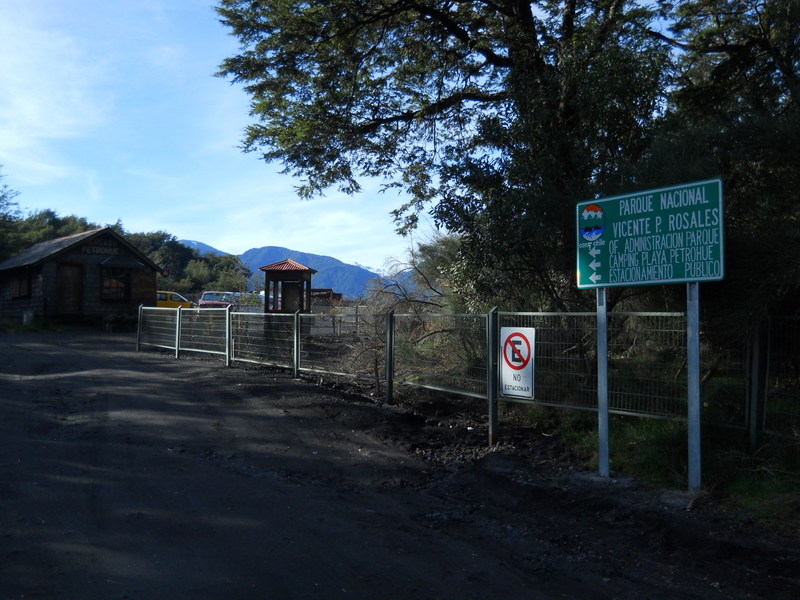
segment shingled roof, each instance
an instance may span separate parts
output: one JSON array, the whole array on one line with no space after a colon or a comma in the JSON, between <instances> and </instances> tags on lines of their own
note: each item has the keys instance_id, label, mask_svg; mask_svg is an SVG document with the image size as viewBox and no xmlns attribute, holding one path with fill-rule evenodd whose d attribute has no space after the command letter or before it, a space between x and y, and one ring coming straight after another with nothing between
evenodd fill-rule
<instances>
[{"instance_id":1,"label":"shingled roof","mask_svg":"<svg viewBox=\"0 0 800 600\"><path fill-rule=\"evenodd\" d=\"M109 227L104 227L68 236L46 241L35 244L19 254L0 263L0 271L8 270L16 268L34 266L51 258L60 253L100 235L110 234L117 239L132 253L142 260L142 266L146 265L156 270L161 269L141 252L126 241L116 231Z\"/></svg>"},{"instance_id":2,"label":"shingled roof","mask_svg":"<svg viewBox=\"0 0 800 600\"><path fill-rule=\"evenodd\" d=\"M259 267L259 271L299 271L313 273L311 274L317 273L317 271L309 267L303 265L291 259L287 259L265 266Z\"/></svg>"}]
</instances>

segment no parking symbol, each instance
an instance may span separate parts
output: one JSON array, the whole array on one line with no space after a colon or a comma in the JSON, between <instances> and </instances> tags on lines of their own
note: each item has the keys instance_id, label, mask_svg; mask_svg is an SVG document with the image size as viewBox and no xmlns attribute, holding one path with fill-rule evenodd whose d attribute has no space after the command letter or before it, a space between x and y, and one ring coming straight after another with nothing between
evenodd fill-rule
<instances>
[{"instance_id":1,"label":"no parking symbol","mask_svg":"<svg viewBox=\"0 0 800 600\"><path fill-rule=\"evenodd\" d=\"M501 391L501 395L533 399L533 387L535 336L535 328L523 328L501 327Z\"/></svg>"}]
</instances>

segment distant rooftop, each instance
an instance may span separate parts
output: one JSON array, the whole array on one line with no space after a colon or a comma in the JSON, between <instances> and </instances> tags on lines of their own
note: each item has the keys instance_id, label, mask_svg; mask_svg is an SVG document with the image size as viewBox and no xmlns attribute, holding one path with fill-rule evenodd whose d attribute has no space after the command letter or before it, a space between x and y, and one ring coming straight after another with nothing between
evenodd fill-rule
<instances>
[{"instance_id":1,"label":"distant rooftop","mask_svg":"<svg viewBox=\"0 0 800 600\"><path fill-rule=\"evenodd\" d=\"M115 238L124 246L128 248L129 252L138 258L127 256L122 257L110 256L100 264L107 266L114 266L128 268L142 268L146 266L155 270L161 269L139 250L130 244L119 234L110 227L107 226L75 234L34 244L19 254L0 263L0 271L26 267L32 267L52 258L59 254L99 236L109 235Z\"/></svg>"},{"instance_id":2,"label":"distant rooftop","mask_svg":"<svg viewBox=\"0 0 800 600\"><path fill-rule=\"evenodd\" d=\"M287 259L264 266L258 268L261 271L300 271L312 273L317 273L317 271L291 259Z\"/></svg>"}]
</instances>

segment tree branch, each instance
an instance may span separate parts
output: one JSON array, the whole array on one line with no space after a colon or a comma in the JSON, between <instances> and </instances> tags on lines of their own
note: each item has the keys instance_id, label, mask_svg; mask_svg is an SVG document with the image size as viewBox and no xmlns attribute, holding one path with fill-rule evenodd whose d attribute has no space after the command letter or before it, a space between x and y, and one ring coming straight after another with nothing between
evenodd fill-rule
<instances>
[{"instance_id":1,"label":"tree branch","mask_svg":"<svg viewBox=\"0 0 800 600\"><path fill-rule=\"evenodd\" d=\"M494 103L506 100L508 96L506 92L490 93L484 93L477 91L462 91L441 99L417 110L410 110L387 117L373 120L363 123L356 128L357 134L369 134L388 124L402 122L410 122L441 113L448 109L470 101L486 103Z\"/></svg>"}]
</instances>

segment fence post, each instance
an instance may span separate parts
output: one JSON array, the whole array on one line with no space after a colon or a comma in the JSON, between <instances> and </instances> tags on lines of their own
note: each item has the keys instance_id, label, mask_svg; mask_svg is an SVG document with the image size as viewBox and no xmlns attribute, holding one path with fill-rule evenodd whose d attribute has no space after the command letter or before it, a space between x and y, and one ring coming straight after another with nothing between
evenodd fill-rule
<instances>
[{"instance_id":1,"label":"fence post","mask_svg":"<svg viewBox=\"0 0 800 600\"><path fill-rule=\"evenodd\" d=\"M136 347L136 352L140 352L140 345L142 325L143 311L143 304L140 304L138 310L137 332Z\"/></svg>"},{"instance_id":2,"label":"fence post","mask_svg":"<svg viewBox=\"0 0 800 600\"><path fill-rule=\"evenodd\" d=\"M760 324L756 329L753 334L749 368L750 387L748 397L748 409L746 419L749 436L749 443L751 450L756 450L760 434L764 427L763 416L763 408L766 404L768 389L772 324L772 317L768 317L766 334Z\"/></svg>"},{"instance_id":3,"label":"fence post","mask_svg":"<svg viewBox=\"0 0 800 600\"><path fill-rule=\"evenodd\" d=\"M232 326L231 328L232 314L231 304L226 307L225 330L225 363L226 367L230 366L231 362Z\"/></svg>"},{"instance_id":4,"label":"fence post","mask_svg":"<svg viewBox=\"0 0 800 600\"><path fill-rule=\"evenodd\" d=\"M392 309L387 312L386 317L385 368L386 390L386 400L388 404L393 404L394 354L394 310Z\"/></svg>"},{"instance_id":5,"label":"fence post","mask_svg":"<svg viewBox=\"0 0 800 600\"><path fill-rule=\"evenodd\" d=\"M495 305L487 315L487 333L486 337L487 349L487 389L488 411L488 446L493 446L497 441L498 401L497 369L499 348L498 325L499 316L497 307Z\"/></svg>"},{"instance_id":6,"label":"fence post","mask_svg":"<svg viewBox=\"0 0 800 600\"><path fill-rule=\"evenodd\" d=\"M293 325L294 329L293 334L293 378L296 379L299 377L300 361L300 309L294 313Z\"/></svg>"},{"instance_id":7,"label":"fence post","mask_svg":"<svg viewBox=\"0 0 800 600\"><path fill-rule=\"evenodd\" d=\"M175 358L178 359L179 355L181 335L181 315L182 307L178 306L176 314L175 337Z\"/></svg>"},{"instance_id":8,"label":"fence post","mask_svg":"<svg viewBox=\"0 0 800 600\"><path fill-rule=\"evenodd\" d=\"M769 317L767 321L767 330L762 334L761 338L763 343L766 347L762 354L762 362L759 370L761 395L759 396L760 402L758 409L758 432L765 432L768 426L767 417L767 408L769 401L769 397L771 370L773 366L773 336L774 326L773 317Z\"/></svg>"}]
</instances>

